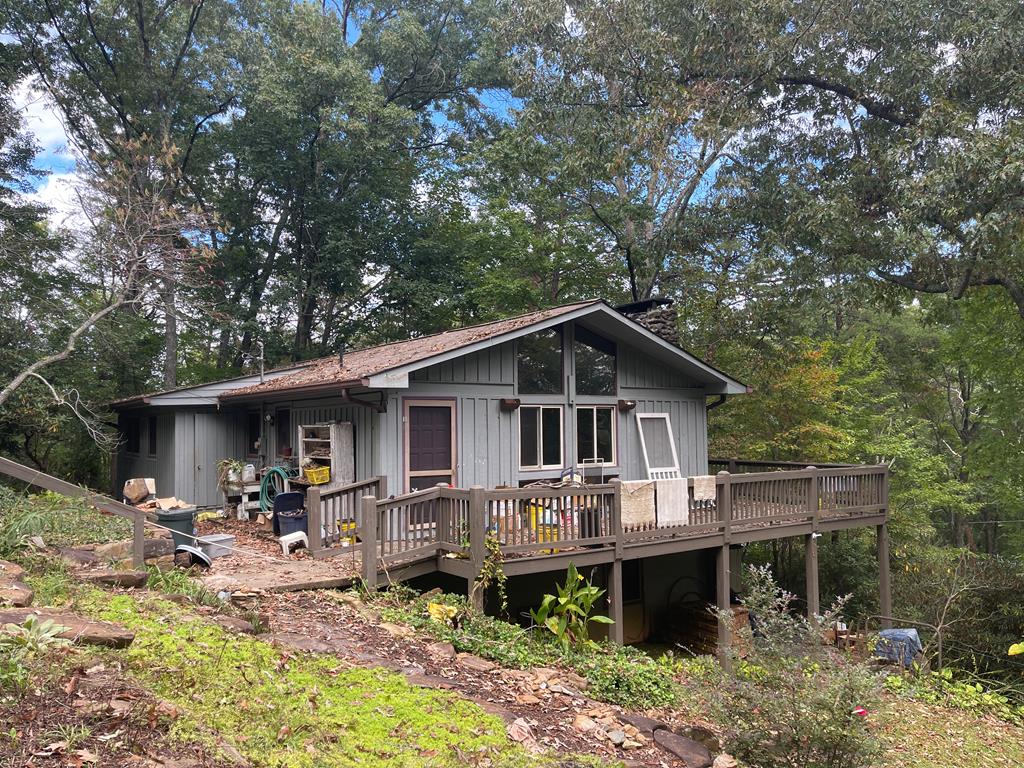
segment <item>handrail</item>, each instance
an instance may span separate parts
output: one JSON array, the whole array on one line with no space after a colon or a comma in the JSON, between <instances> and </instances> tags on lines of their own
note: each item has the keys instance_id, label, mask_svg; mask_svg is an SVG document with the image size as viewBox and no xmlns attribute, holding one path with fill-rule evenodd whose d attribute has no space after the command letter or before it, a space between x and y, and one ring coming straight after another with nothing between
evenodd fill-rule
<instances>
[{"instance_id":1,"label":"handrail","mask_svg":"<svg viewBox=\"0 0 1024 768\"><path fill-rule=\"evenodd\" d=\"M144 528L147 517L144 511L115 500L106 496L5 458L0 457L0 473L37 487L64 495L83 499L89 504L105 512L133 520L133 566L139 568L144 567Z\"/></svg>"}]
</instances>

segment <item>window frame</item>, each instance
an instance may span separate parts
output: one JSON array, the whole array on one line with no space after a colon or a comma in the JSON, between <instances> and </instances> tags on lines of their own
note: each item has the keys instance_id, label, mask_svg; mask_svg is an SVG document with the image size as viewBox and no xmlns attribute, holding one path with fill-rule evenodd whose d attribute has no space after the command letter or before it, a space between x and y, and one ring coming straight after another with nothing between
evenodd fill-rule
<instances>
[{"instance_id":1,"label":"window frame","mask_svg":"<svg viewBox=\"0 0 1024 768\"><path fill-rule=\"evenodd\" d=\"M563 406L549 403L526 403L521 405L519 409L517 460L520 471L527 472L561 470L565 468L565 410ZM545 409L558 411L559 417L559 464L545 464L543 453L544 434L543 427L543 413ZM537 413L537 465L522 465L522 420L525 409L536 409Z\"/></svg>"},{"instance_id":2,"label":"window frame","mask_svg":"<svg viewBox=\"0 0 1024 768\"><path fill-rule=\"evenodd\" d=\"M574 377L574 388L576 396L601 398L618 396L619 390L619 343L578 324L574 328L572 343L572 354ZM598 393L584 392L580 389L579 361L577 345L581 345L610 356L612 360L611 372L612 378L612 386L611 391ZM605 344L611 351L600 348L599 343Z\"/></svg>"},{"instance_id":3,"label":"window frame","mask_svg":"<svg viewBox=\"0 0 1024 768\"><path fill-rule=\"evenodd\" d=\"M158 435L158 418L155 414L147 417L147 455L150 457L156 457L158 453L158 445L157 441Z\"/></svg>"},{"instance_id":4,"label":"window frame","mask_svg":"<svg viewBox=\"0 0 1024 768\"><path fill-rule=\"evenodd\" d=\"M672 426L671 414L665 412L643 413L635 413L643 459L649 479L661 479L669 477L681 477L681 471L674 433ZM663 420L666 426L670 446L675 466L657 467L651 467L643 426L643 420Z\"/></svg>"},{"instance_id":5,"label":"window frame","mask_svg":"<svg viewBox=\"0 0 1024 768\"><path fill-rule=\"evenodd\" d=\"M559 325L532 332L516 339L514 345L514 370L516 394L533 398L544 397L564 398L566 393L566 352L567 342L565 329ZM551 392L524 392L522 388L522 377L520 373L520 354L523 341L529 337L553 332L557 337L559 350L559 365L557 377L557 391Z\"/></svg>"},{"instance_id":6,"label":"window frame","mask_svg":"<svg viewBox=\"0 0 1024 768\"><path fill-rule=\"evenodd\" d=\"M577 419L574 423L574 437L575 459L577 468L584 468L588 466L618 467L618 430L617 405L599 403L587 404L577 404L574 408L577 413ZM589 461L585 462L580 454L578 412L582 410L592 410L591 422L594 436L594 450L597 451L597 432L596 417L599 409L609 410L611 415L611 448L612 456L610 461L601 461L593 457L586 457Z\"/></svg>"},{"instance_id":7,"label":"window frame","mask_svg":"<svg viewBox=\"0 0 1024 768\"><path fill-rule=\"evenodd\" d=\"M141 456L141 417L137 415L130 415L126 417L124 433L125 439L125 453L134 456Z\"/></svg>"},{"instance_id":8,"label":"window frame","mask_svg":"<svg viewBox=\"0 0 1024 768\"><path fill-rule=\"evenodd\" d=\"M263 426L264 420L261 411L250 410L246 412L246 458L258 458L263 447ZM255 415L257 428L256 432L257 436L256 441L249 440L252 436L250 429L253 424L252 420ZM260 444L258 448L254 445L257 440Z\"/></svg>"}]
</instances>

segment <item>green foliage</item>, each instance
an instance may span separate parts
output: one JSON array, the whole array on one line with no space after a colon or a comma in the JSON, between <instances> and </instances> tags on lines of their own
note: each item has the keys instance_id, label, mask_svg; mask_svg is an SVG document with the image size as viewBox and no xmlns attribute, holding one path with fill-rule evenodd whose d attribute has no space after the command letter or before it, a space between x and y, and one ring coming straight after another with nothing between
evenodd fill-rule
<instances>
[{"instance_id":1,"label":"green foliage","mask_svg":"<svg viewBox=\"0 0 1024 768\"><path fill-rule=\"evenodd\" d=\"M499 764L514 764L525 757L506 738L503 724L474 705L450 694L410 686L401 675L378 669L349 669L330 656L293 655L252 637L232 635L160 599L138 603L132 596L111 596L97 591L85 606L96 617L125 624L136 632L135 641L123 654L131 673L156 695L180 706L184 714L173 724L172 735L212 744L219 735L256 764L304 768L326 764L342 766L371 764L383 766L456 765L468 754Z\"/></svg>"},{"instance_id":2,"label":"green foliage","mask_svg":"<svg viewBox=\"0 0 1024 768\"><path fill-rule=\"evenodd\" d=\"M433 592L417 595L405 586L365 596L387 621L403 622L434 638L451 643L457 651L472 653L495 661L508 668L520 669L543 666L564 665L588 680L588 693L599 699L631 708L646 709L671 705L678 695L671 669L634 648L589 642L566 649L547 633L540 635L513 624L472 611L463 596ZM439 611L435 608L432 616L431 605L449 606L455 613L438 621Z\"/></svg>"},{"instance_id":3,"label":"green foliage","mask_svg":"<svg viewBox=\"0 0 1024 768\"><path fill-rule=\"evenodd\" d=\"M614 623L610 618L599 615L591 616L594 605L605 591L595 586L578 572L574 564L570 562L564 585L556 585L557 595L545 594L539 607L531 610L531 617L539 627L543 627L552 633L564 653L572 647L589 646L595 645L589 636L589 627L590 623L609 624Z\"/></svg>"},{"instance_id":4,"label":"green foliage","mask_svg":"<svg viewBox=\"0 0 1024 768\"><path fill-rule=\"evenodd\" d=\"M757 619L757 636L747 631L742 644L751 650L745 658L734 657L732 674L724 674L714 705L717 717L730 728L726 748L742 761L765 768L854 768L868 765L877 747L866 724L876 703L879 683L868 667L840 654L827 651L821 641L823 626L835 620L837 613L832 610L821 622L804 619L791 613L792 596L779 589L766 568L750 570L744 604ZM719 620L732 619L728 614Z\"/></svg>"},{"instance_id":5,"label":"green foliage","mask_svg":"<svg viewBox=\"0 0 1024 768\"><path fill-rule=\"evenodd\" d=\"M0 500L0 557L7 558L13 557L27 545L29 539L43 531L43 518L41 512L33 504L27 503L21 498L8 494L6 498Z\"/></svg>"},{"instance_id":6,"label":"green foliage","mask_svg":"<svg viewBox=\"0 0 1024 768\"><path fill-rule=\"evenodd\" d=\"M21 625L7 624L0 628L0 692L10 691L16 693L24 690L30 680L30 662L42 656L54 648L69 644L57 636L66 629L49 619L43 620L30 614Z\"/></svg>"},{"instance_id":7,"label":"green foliage","mask_svg":"<svg viewBox=\"0 0 1024 768\"><path fill-rule=\"evenodd\" d=\"M1016 725L1024 725L1024 706L1015 703L1007 696L992 689L982 681L971 679L971 675L947 667L940 671L931 671L916 675L888 675L883 686L888 693L932 704L958 709L979 717L990 715Z\"/></svg>"},{"instance_id":8,"label":"green foliage","mask_svg":"<svg viewBox=\"0 0 1024 768\"><path fill-rule=\"evenodd\" d=\"M164 570L155 566L147 566L147 588L161 592L186 596L196 603L213 607L221 607L225 604L212 592L195 579L189 571L177 569L178 568Z\"/></svg>"},{"instance_id":9,"label":"green foliage","mask_svg":"<svg viewBox=\"0 0 1024 768\"><path fill-rule=\"evenodd\" d=\"M670 670L655 661L642 651L628 646L619 647L607 645L592 648L584 652L574 652L569 655L568 662L576 672L588 680L588 693L598 699L632 710L643 710L673 706L677 699L678 691Z\"/></svg>"}]
</instances>

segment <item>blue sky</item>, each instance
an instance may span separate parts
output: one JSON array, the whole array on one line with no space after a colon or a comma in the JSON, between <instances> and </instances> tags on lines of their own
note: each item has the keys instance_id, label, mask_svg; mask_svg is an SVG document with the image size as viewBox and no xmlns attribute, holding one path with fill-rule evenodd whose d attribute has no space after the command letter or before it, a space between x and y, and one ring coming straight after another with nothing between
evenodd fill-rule
<instances>
[{"instance_id":1,"label":"blue sky","mask_svg":"<svg viewBox=\"0 0 1024 768\"><path fill-rule=\"evenodd\" d=\"M50 219L57 223L62 223L74 207L75 199L73 185L77 178L75 172L76 163L63 126L56 110L46 96L35 90L25 80L15 92L15 107L21 114L25 130L33 135L39 148L36 165L47 174L32 180L35 190L31 197L55 209Z\"/></svg>"}]
</instances>

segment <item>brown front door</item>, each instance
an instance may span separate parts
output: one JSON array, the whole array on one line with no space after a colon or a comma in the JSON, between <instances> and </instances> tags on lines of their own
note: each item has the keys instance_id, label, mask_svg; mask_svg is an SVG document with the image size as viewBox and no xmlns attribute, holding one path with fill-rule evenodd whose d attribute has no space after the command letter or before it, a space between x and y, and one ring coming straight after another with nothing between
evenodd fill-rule
<instances>
[{"instance_id":1,"label":"brown front door","mask_svg":"<svg viewBox=\"0 0 1024 768\"><path fill-rule=\"evenodd\" d=\"M440 483L455 484L454 407L454 403L443 401L419 401L406 403L407 487L409 491L422 490Z\"/></svg>"}]
</instances>

